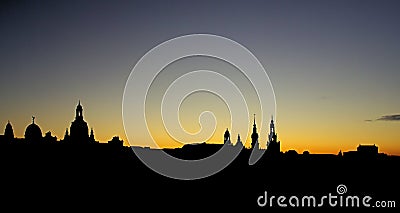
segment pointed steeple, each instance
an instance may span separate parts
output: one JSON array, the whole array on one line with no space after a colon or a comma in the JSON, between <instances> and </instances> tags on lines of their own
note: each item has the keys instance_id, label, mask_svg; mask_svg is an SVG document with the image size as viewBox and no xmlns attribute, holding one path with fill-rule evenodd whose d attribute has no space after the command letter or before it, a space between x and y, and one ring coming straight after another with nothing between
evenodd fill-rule
<instances>
[{"instance_id":1,"label":"pointed steeple","mask_svg":"<svg viewBox=\"0 0 400 213\"><path fill-rule=\"evenodd\" d=\"M251 136L252 139L251 146L254 148L258 146L258 137L260 136L258 136L256 124L255 119L255 113L254 115L253 131L253 132Z\"/></svg>"},{"instance_id":2,"label":"pointed steeple","mask_svg":"<svg viewBox=\"0 0 400 213\"><path fill-rule=\"evenodd\" d=\"M256 124L255 117L256 114L254 114L254 118L253 129L253 133L256 132L257 132Z\"/></svg>"},{"instance_id":3,"label":"pointed steeple","mask_svg":"<svg viewBox=\"0 0 400 213\"><path fill-rule=\"evenodd\" d=\"M91 128L89 139L90 142L95 142L95 140L93 128Z\"/></svg>"}]
</instances>

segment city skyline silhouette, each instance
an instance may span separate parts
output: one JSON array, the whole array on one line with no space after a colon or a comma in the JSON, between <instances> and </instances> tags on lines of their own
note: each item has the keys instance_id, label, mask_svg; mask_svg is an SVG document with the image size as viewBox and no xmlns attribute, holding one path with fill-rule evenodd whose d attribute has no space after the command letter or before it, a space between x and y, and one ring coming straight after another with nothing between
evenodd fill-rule
<instances>
[{"instance_id":1,"label":"city skyline silhouette","mask_svg":"<svg viewBox=\"0 0 400 213\"><path fill-rule=\"evenodd\" d=\"M317 195L334 191L337 185L344 185L352 192L348 194L372 195L375 200L397 202L399 189L397 168L400 162L400 156L393 156L378 152L378 145L359 145L356 150L327 154L299 153L294 149L284 152L280 151L280 141L277 136L278 129L271 117L269 138L267 150L256 164L250 166L248 162L252 149L244 148L239 134L233 139L228 129L219 135L224 136L224 143L218 144L199 143L195 144L187 144L180 148L151 149L144 147L133 147L141 152L164 152L176 158L187 160L198 160L209 157L217 152L225 145L231 150L241 149L240 153L231 164L216 174L197 180L186 181L173 179L159 174L145 166L135 154L132 147L125 146L118 136L114 136L108 143L101 143L95 140L93 130L89 131L83 116L83 107L79 101L76 110L76 115L63 139L58 140L49 132L42 136L41 129L37 124L36 117L32 115L32 123L26 127L25 138L14 138L11 122L6 125L4 135L0 135L0 162L5 166L1 169L6 174L1 181L9 183L3 189L3 193L19 192L29 197L28 203L42 207L40 200L72 206L81 205L86 206L90 203L74 202L89 197L100 200L107 196L107 204L119 209L120 196L128 191L135 206L153 210L154 203L167 209L183 206L199 205L205 201L201 197L216 186L218 190L208 195L207 205L229 209L236 208L244 208L254 211L266 211L257 205L256 198L263 193L263 190L288 196L292 193L298 194L311 193ZM258 144L256 121L253 117L253 144ZM229 203L231 199L228 195L241 197L241 202ZM162 199L152 200L154 189ZM374 172L379 168L379 175L370 180L369 178ZM34 196L38 189L45 194L41 197ZM145 183L148 187L137 188L136 184ZM279 208L272 205L266 208ZM197 209L202 209L207 206L201 206ZM73 197L68 198L72 192Z\"/></svg>"},{"instance_id":2,"label":"city skyline silhouette","mask_svg":"<svg viewBox=\"0 0 400 213\"><path fill-rule=\"evenodd\" d=\"M75 112L75 118L71 123L70 128L66 128L65 134L63 139L59 139L55 136L52 136L51 131L48 131L43 135L40 127L35 122L36 117L32 115L32 123L27 126L25 131L24 138L15 137L11 122L8 119L3 135L0 135L0 143L10 144L15 143L29 143L33 144L50 143L70 143L78 145L101 143L106 143L102 142L96 141L93 129L93 127L89 129L86 121L84 120L83 107L79 99ZM284 152L281 151L280 142L277 137L273 117L271 117L268 135L268 139L265 143L267 148L261 148L260 143L258 140L258 135L256 121L256 114L253 114L253 131L251 135L251 147L245 147L246 142L243 142L240 138L240 133L238 133L237 141L231 139L229 130L227 127L224 136L224 140L218 145L222 145L226 144L234 146L239 145L246 149L267 149L267 154L271 154L276 155L284 153L286 154L293 153L298 154L296 150L292 149L287 150ZM349 150L350 151L339 150L338 156L355 155L359 152L363 155L378 156L378 154L387 156L387 153L379 153L376 144L373 144L358 144L357 151ZM118 146L123 147L124 145L119 136L113 135L107 143L112 144L118 144ZM160 148L163 149L178 149L188 147L188 145L209 144L204 141L200 141L197 143L189 144L174 148ZM302 154L311 154L306 149ZM210 143L214 145L219 143ZM151 147L142 147L146 149ZM134 145L129 147L135 147Z\"/></svg>"},{"instance_id":3,"label":"city skyline silhouette","mask_svg":"<svg viewBox=\"0 0 400 213\"><path fill-rule=\"evenodd\" d=\"M67 0L7 0L0 3L0 95L1 99L0 124L0 203L3 209L14 212L24 211L123 211L214 212L245 212L329 210L370 210L383 211L400 209L400 130L399 92L400 66L400 1L352 0L321 1L315 0L292 1L288 0L221 0L183 1L97 0L93 1ZM365 197L370 197L371 208L362 205ZM392 205L379 208L378 202ZM349 201L360 206L347 207Z\"/></svg>"}]
</instances>

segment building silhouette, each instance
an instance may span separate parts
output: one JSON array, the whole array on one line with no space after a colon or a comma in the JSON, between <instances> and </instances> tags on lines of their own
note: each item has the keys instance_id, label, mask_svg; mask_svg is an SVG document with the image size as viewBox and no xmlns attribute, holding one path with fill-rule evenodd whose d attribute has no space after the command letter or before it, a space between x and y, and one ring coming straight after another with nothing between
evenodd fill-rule
<instances>
[{"instance_id":1,"label":"building silhouette","mask_svg":"<svg viewBox=\"0 0 400 213\"><path fill-rule=\"evenodd\" d=\"M231 144L230 134L228 128L227 128L224 134L224 144Z\"/></svg>"},{"instance_id":2,"label":"building silhouette","mask_svg":"<svg viewBox=\"0 0 400 213\"><path fill-rule=\"evenodd\" d=\"M8 121L5 128L4 135L0 135L0 142L9 143L11 143L14 139L14 132L11 124L10 121Z\"/></svg>"},{"instance_id":3,"label":"building silhouette","mask_svg":"<svg viewBox=\"0 0 400 213\"><path fill-rule=\"evenodd\" d=\"M96 143L97 141L95 139L93 128L91 128L89 139L89 142L92 143Z\"/></svg>"},{"instance_id":4,"label":"building silhouette","mask_svg":"<svg viewBox=\"0 0 400 213\"><path fill-rule=\"evenodd\" d=\"M9 142L11 142L14 138L14 134L12 126L8 120L5 130L4 135L4 139Z\"/></svg>"},{"instance_id":5,"label":"building silhouette","mask_svg":"<svg viewBox=\"0 0 400 213\"><path fill-rule=\"evenodd\" d=\"M89 143L89 132L87 123L84 121L83 114L83 108L79 100L79 102L76 108L76 113L75 120L71 123L70 132L69 138L72 143Z\"/></svg>"},{"instance_id":6,"label":"building silhouette","mask_svg":"<svg viewBox=\"0 0 400 213\"><path fill-rule=\"evenodd\" d=\"M32 116L32 123L26 127L24 138L25 136L25 141L29 143L39 143L41 142L43 137L42 132L40 128L36 123L35 125L35 118L36 117Z\"/></svg>"},{"instance_id":7,"label":"building silhouette","mask_svg":"<svg viewBox=\"0 0 400 213\"><path fill-rule=\"evenodd\" d=\"M240 147L240 148L243 147L243 142L241 141L240 134L238 134L237 140L235 146Z\"/></svg>"},{"instance_id":8,"label":"building silhouette","mask_svg":"<svg viewBox=\"0 0 400 213\"><path fill-rule=\"evenodd\" d=\"M268 138L267 147L267 151L266 153L270 155L276 155L280 154L280 141L278 141L277 136L275 129L275 126L273 118L271 118L270 125L270 132Z\"/></svg>"},{"instance_id":9,"label":"building silhouette","mask_svg":"<svg viewBox=\"0 0 400 213\"><path fill-rule=\"evenodd\" d=\"M51 132L49 131L47 132L46 132L44 137L43 138L43 142L46 143L53 143L57 142L57 138L56 136L52 136Z\"/></svg>"},{"instance_id":10,"label":"building silhouette","mask_svg":"<svg viewBox=\"0 0 400 213\"><path fill-rule=\"evenodd\" d=\"M253 131L251 137L252 138L251 147L254 148L258 148L259 150L259 145L258 140L259 136L257 132L257 129L255 119L255 113L254 116Z\"/></svg>"},{"instance_id":11,"label":"building silhouette","mask_svg":"<svg viewBox=\"0 0 400 213\"><path fill-rule=\"evenodd\" d=\"M123 140L122 140L117 136L115 136L111 139L113 140L108 141L108 144L113 145L111 146L122 147L123 145Z\"/></svg>"},{"instance_id":12,"label":"building silhouette","mask_svg":"<svg viewBox=\"0 0 400 213\"><path fill-rule=\"evenodd\" d=\"M361 153L359 154L370 155L377 155L378 153L378 148L375 144L371 145L362 145L360 144L357 148L357 152Z\"/></svg>"},{"instance_id":13,"label":"building silhouette","mask_svg":"<svg viewBox=\"0 0 400 213\"><path fill-rule=\"evenodd\" d=\"M74 149L79 146L86 148L82 150L92 149L100 152L102 155L108 152L107 149L111 147L111 151L114 153L121 151L126 151L123 145L123 141L117 136L113 137L108 143L100 143L96 141L93 128L89 131L88 126L83 117L83 108L79 100L76 110L75 120L71 123L70 129L66 128L64 137L61 141L61 143L57 143L57 139L49 130L43 137L41 128L35 122L35 117L32 115L32 123L26 126L24 138L16 138L10 121L5 125L4 135L0 135L0 144L5 147L9 147L22 144L52 144L48 146L38 146L41 148L40 152L45 152L45 147L49 150L55 147L63 147L67 150L71 147ZM302 158L307 159L315 159L317 155L311 154L305 150L302 155L295 150L290 150L284 153L281 152L280 143L277 136L275 124L273 116L270 121L270 128L268 136L267 145L266 156L280 156L280 158L285 158L298 159ZM341 150L338 155L318 155L318 158L326 157L340 159L376 159L386 157L386 154L378 152L378 148L375 144L371 145L362 145L360 144L355 151L342 152ZM183 156L192 159L202 159L199 157L206 157L216 152L223 144L209 144L203 142L199 144L183 146L184 147L171 151L179 156ZM238 148L242 149L247 141L243 141L238 133L236 142L232 142L228 127L224 134L224 144L228 144L235 149ZM255 114L254 113L253 126L253 130L251 136L251 147L260 149L259 136L257 130ZM75 144L74 146L63 146L66 144ZM249 154L248 150L244 150L241 154L245 153ZM31 148L36 146L28 146Z\"/></svg>"},{"instance_id":14,"label":"building silhouette","mask_svg":"<svg viewBox=\"0 0 400 213\"><path fill-rule=\"evenodd\" d=\"M70 137L69 132L67 127L65 133L63 140L63 141L67 142L70 141Z\"/></svg>"},{"instance_id":15,"label":"building silhouette","mask_svg":"<svg viewBox=\"0 0 400 213\"><path fill-rule=\"evenodd\" d=\"M6 140L10 141L14 139L14 134L12 126L9 121L8 122L5 129L4 136Z\"/></svg>"},{"instance_id":16,"label":"building silhouette","mask_svg":"<svg viewBox=\"0 0 400 213\"><path fill-rule=\"evenodd\" d=\"M363 145L359 144L356 151L351 151L345 152L343 153L343 157L349 158L364 159L374 159L378 157L380 155L382 155L382 153L379 153L378 150L378 146L374 145L376 144L370 145Z\"/></svg>"}]
</instances>

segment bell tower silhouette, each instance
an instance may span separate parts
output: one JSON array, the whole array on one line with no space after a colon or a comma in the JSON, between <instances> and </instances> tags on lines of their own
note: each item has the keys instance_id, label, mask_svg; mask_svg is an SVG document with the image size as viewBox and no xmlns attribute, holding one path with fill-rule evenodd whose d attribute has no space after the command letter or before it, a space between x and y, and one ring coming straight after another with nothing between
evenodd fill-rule
<instances>
[{"instance_id":1,"label":"bell tower silhouette","mask_svg":"<svg viewBox=\"0 0 400 213\"><path fill-rule=\"evenodd\" d=\"M252 148L259 148L258 141L258 137L260 136L258 136L256 124L255 119L255 113L254 115L253 131L253 132L251 136L252 140L251 145Z\"/></svg>"},{"instance_id":2,"label":"bell tower silhouette","mask_svg":"<svg viewBox=\"0 0 400 213\"><path fill-rule=\"evenodd\" d=\"M273 117L271 117L270 126L270 132L268 136L267 149L267 154L274 155L278 155L280 152L280 141L278 141L277 135L275 130L275 126L274 122Z\"/></svg>"}]
</instances>

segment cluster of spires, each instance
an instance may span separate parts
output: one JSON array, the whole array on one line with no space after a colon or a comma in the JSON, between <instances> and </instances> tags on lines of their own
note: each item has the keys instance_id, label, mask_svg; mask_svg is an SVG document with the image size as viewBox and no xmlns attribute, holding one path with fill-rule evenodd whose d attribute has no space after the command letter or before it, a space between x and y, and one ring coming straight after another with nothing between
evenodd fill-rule
<instances>
[{"instance_id":1,"label":"cluster of spires","mask_svg":"<svg viewBox=\"0 0 400 213\"><path fill-rule=\"evenodd\" d=\"M277 135L275 131L275 126L274 122L273 117L271 117L270 126L270 131L268 136L267 147L268 150L273 150L273 152L280 152L280 143L277 139ZM256 120L255 115L254 113L253 127L253 131L251 135L251 140L252 138L251 144L251 148L256 148L261 149L259 141L259 135L257 131ZM224 143L233 144L231 143L230 134L228 128L227 128L224 134ZM243 146L243 142L241 141L240 134L238 134L237 141L235 145L236 146Z\"/></svg>"}]
</instances>

